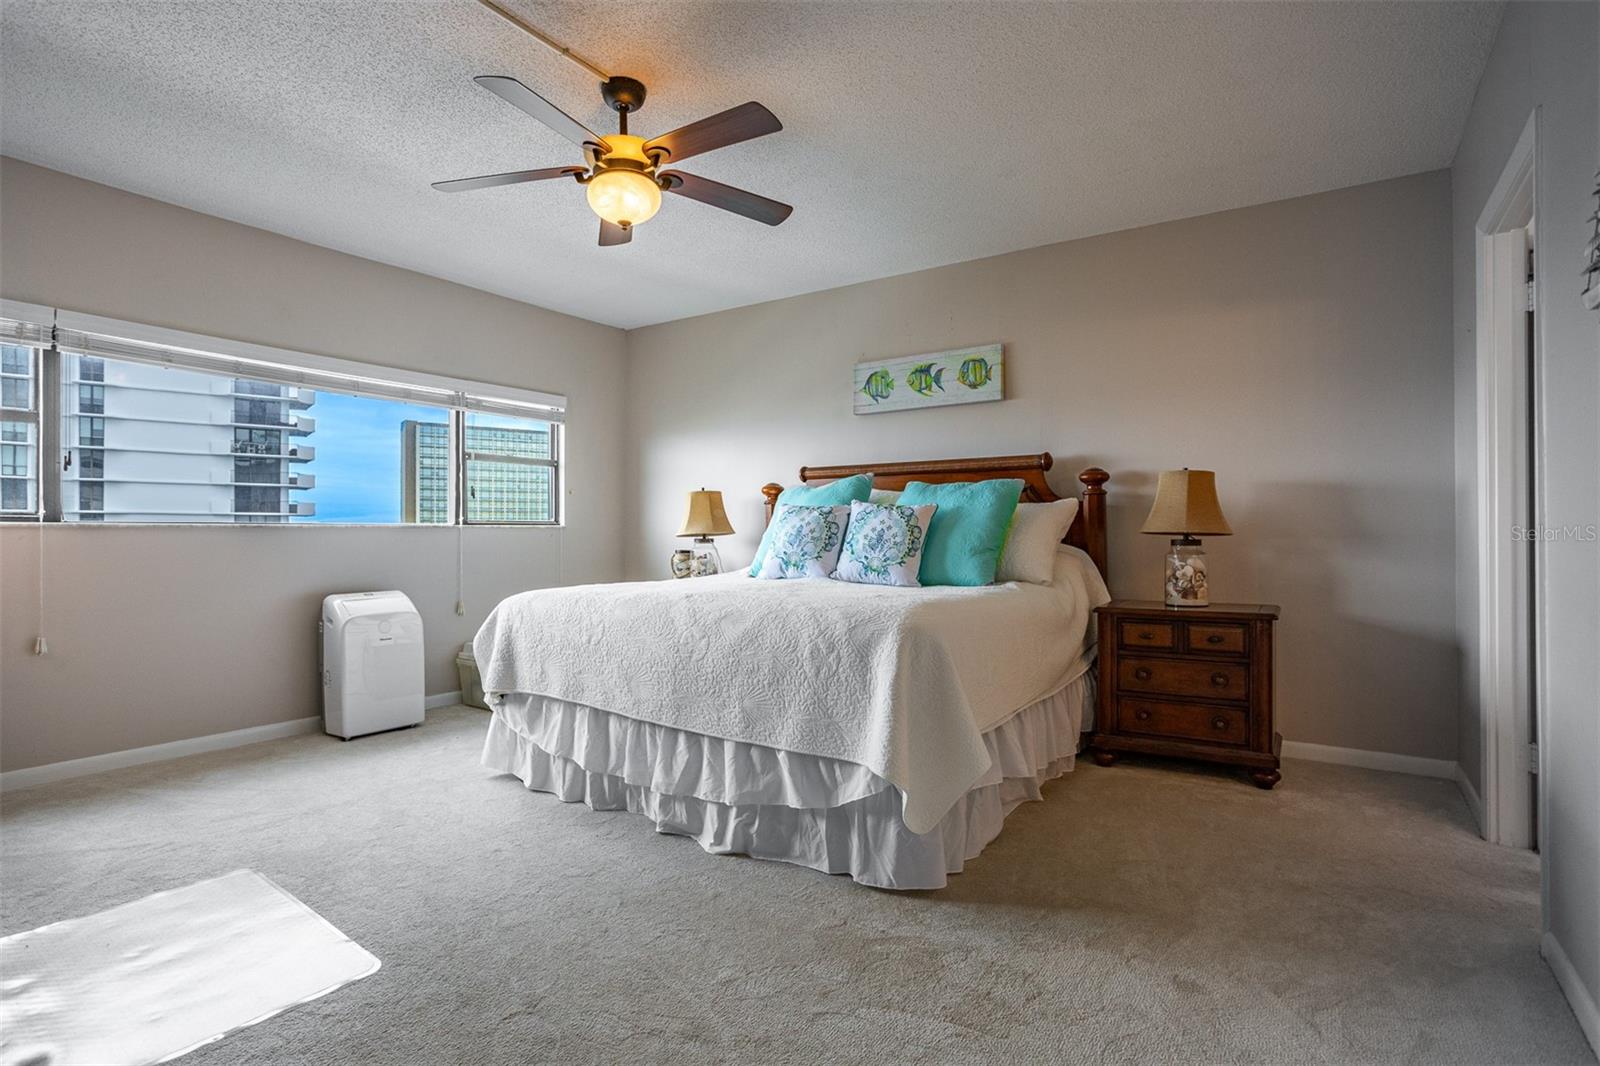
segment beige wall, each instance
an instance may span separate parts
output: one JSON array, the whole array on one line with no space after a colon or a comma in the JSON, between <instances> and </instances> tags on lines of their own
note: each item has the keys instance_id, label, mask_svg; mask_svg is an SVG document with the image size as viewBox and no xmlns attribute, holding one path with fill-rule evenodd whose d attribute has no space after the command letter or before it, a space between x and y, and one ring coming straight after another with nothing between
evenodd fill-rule
<instances>
[{"instance_id":1,"label":"beige wall","mask_svg":"<svg viewBox=\"0 0 1600 1066\"><path fill-rule=\"evenodd\" d=\"M315 623L323 594L360 589L400 588L418 602L427 632L427 689L432 694L456 689L452 657L499 597L529 587L619 577L625 334L616 330L122 192L5 158L0 161L0 296L229 338L569 395L567 526L565 530L474 529L465 531L467 615L455 616L456 533L451 530L272 527L53 527L44 531L50 656L30 655L39 626L36 600L37 528L0 527L0 768L12 769L319 714Z\"/></svg>"},{"instance_id":2,"label":"beige wall","mask_svg":"<svg viewBox=\"0 0 1600 1066\"><path fill-rule=\"evenodd\" d=\"M1137 535L1159 470L1183 465L1214 468L1235 536L1208 540L1218 598L1281 603L1278 702L1281 730L1288 739L1444 759L1455 758L1457 669L1454 633L1449 178L1439 172L1026 251L632 331L629 336L629 574L663 576L686 491L704 485L724 491L738 535L723 545L729 559L748 560L760 529L760 484L792 480L802 464L1052 451L1056 490L1070 490L1076 469L1093 462L1111 470L1111 585L1120 596L1158 596L1164 539ZM1001 403L868 416L851 414L850 370L857 360L992 342L1005 342L1008 400Z\"/></svg>"},{"instance_id":3,"label":"beige wall","mask_svg":"<svg viewBox=\"0 0 1600 1066\"><path fill-rule=\"evenodd\" d=\"M1459 759L1474 786L1482 788L1482 739L1476 690L1477 586L1476 285L1475 226L1531 113L1539 109L1535 169L1539 345L1538 378L1540 435L1538 523L1552 528L1600 524L1600 318L1582 308L1578 295L1580 250L1593 230L1584 222L1595 209L1593 176L1600 163L1600 5L1520 2L1508 6L1454 162L1454 316L1459 626L1465 651ZM1547 873L1545 922L1588 990L1590 1017L1600 996L1600 743L1600 545L1571 537L1540 543L1537 629L1545 641L1542 657L1545 735L1540 738L1547 801L1542 826Z\"/></svg>"}]
</instances>

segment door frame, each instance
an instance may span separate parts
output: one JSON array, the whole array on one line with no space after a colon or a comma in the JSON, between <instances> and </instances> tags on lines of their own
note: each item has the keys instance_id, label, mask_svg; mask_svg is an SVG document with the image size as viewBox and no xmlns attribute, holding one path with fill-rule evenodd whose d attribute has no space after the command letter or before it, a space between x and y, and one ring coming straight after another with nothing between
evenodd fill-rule
<instances>
[{"instance_id":1,"label":"door frame","mask_svg":"<svg viewBox=\"0 0 1600 1066\"><path fill-rule=\"evenodd\" d=\"M1537 427L1538 383L1529 376L1526 286L1529 227L1534 224L1538 109L1533 110L1476 224L1476 306L1478 562L1478 678L1484 838L1492 842L1519 848L1534 847L1534 813L1543 809L1543 797L1533 795L1530 724L1537 715L1539 736L1544 736L1542 694L1532 688L1543 679L1529 576L1530 553L1537 557L1537 519L1544 511L1542 499L1530 499L1530 476L1535 492L1542 492L1542 447L1530 445L1530 422ZM1537 359L1542 318L1536 314L1533 359Z\"/></svg>"}]
</instances>

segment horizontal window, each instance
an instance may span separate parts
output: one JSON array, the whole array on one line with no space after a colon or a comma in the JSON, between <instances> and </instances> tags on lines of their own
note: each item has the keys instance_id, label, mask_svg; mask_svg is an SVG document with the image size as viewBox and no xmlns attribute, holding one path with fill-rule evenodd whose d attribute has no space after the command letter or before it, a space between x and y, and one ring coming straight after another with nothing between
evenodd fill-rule
<instances>
[{"instance_id":1,"label":"horizontal window","mask_svg":"<svg viewBox=\"0 0 1600 1066\"><path fill-rule=\"evenodd\" d=\"M32 407L32 382L26 377L5 376L0 378L0 408L27 410Z\"/></svg>"},{"instance_id":2,"label":"horizontal window","mask_svg":"<svg viewBox=\"0 0 1600 1066\"><path fill-rule=\"evenodd\" d=\"M376 367L342 377L332 360L307 356L308 366L262 361L92 332L56 330L57 346L3 345L5 408L0 417L0 503L5 517L52 521L169 523L558 524L562 397L505 390L505 397L449 378L434 384L413 373L387 382ZM50 329L0 317L0 337L50 336ZM61 344L62 336L79 341L88 352ZM39 463L46 447L57 460ZM300 382L314 376L316 389Z\"/></svg>"},{"instance_id":3,"label":"horizontal window","mask_svg":"<svg viewBox=\"0 0 1600 1066\"><path fill-rule=\"evenodd\" d=\"M20 444L0 444L0 476L17 478L28 476L31 468L30 459L31 448Z\"/></svg>"},{"instance_id":4,"label":"horizontal window","mask_svg":"<svg viewBox=\"0 0 1600 1066\"><path fill-rule=\"evenodd\" d=\"M78 459L78 476L83 479L93 479L104 478L104 449L79 449L77 453Z\"/></svg>"}]
</instances>

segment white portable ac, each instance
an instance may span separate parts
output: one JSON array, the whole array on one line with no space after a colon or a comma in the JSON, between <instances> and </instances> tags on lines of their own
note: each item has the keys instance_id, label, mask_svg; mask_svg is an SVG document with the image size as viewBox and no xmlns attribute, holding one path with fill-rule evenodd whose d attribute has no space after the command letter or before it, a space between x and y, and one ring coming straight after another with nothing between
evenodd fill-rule
<instances>
[{"instance_id":1,"label":"white portable ac","mask_svg":"<svg viewBox=\"0 0 1600 1066\"><path fill-rule=\"evenodd\" d=\"M322 677L325 732L345 739L376 732L420 724L424 718L424 650L422 620L410 599L399 591L330 595L324 599L320 626L322 634Z\"/></svg>"}]
</instances>

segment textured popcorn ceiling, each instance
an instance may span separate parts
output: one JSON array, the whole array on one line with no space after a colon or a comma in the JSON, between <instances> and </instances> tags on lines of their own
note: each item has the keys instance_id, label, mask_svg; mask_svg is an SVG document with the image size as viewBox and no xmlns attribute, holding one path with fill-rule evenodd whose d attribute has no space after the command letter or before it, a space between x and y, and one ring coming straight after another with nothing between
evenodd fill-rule
<instances>
[{"instance_id":1,"label":"textured popcorn ceiling","mask_svg":"<svg viewBox=\"0 0 1600 1066\"><path fill-rule=\"evenodd\" d=\"M1479 3L546 3L503 1L601 67L644 79L651 94L633 129L646 137L753 98L769 106L787 127L776 135L687 161L684 169L793 203L796 214L775 230L672 195L627 247L600 249L581 187L563 180L448 195L429 190L431 180L580 162L574 146L470 82L477 73L513 74L601 133L615 130L592 79L469 0L185 3L6 0L0 10L0 150L12 156L216 215L614 325L631 327L1049 243L1448 166L1502 9Z\"/></svg>"}]
</instances>

